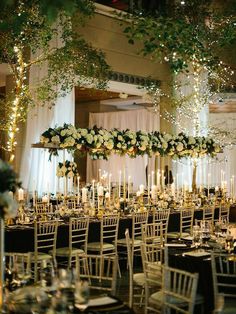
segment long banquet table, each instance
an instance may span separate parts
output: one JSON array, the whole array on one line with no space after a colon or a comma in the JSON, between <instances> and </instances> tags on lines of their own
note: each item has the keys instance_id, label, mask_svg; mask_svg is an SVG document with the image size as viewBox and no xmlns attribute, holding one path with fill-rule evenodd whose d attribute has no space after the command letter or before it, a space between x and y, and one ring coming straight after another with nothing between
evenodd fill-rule
<instances>
[{"instance_id":1,"label":"long banquet table","mask_svg":"<svg viewBox=\"0 0 236 314\"><path fill-rule=\"evenodd\" d=\"M34 231L33 226L24 225L6 226L5 239L5 250L8 252L28 252L34 250ZM57 248L68 246L69 228L68 223L61 222L58 227L57 244ZM91 219L89 226L89 230L88 241L91 242L99 241L100 237L100 225L99 221L95 219ZM168 229L169 232L177 231L179 227L180 217L180 212L176 210L173 210L170 215ZM126 228L132 229L132 221L130 216L126 216L121 218L119 224L118 238L124 238ZM194 219L202 219L202 210L200 209L194 211ZM219 215L219 209L215 209L215 220Z\"/></svg>"}]
</instances>

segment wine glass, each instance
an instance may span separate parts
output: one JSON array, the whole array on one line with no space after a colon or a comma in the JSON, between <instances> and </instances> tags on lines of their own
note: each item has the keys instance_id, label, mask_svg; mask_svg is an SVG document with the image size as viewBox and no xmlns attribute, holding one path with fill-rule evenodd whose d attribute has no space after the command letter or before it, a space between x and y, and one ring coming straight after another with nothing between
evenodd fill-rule
<instances>
[{"instance_id":1,"label":"wine glass","mask_svg":"<svg viewBox=\"0 0 236 314\"><path fill-rule=\"evenodd\" d=\"M201 244L201 233L200 226L196 225L194 226L193 227L193 244L197 249Z\"/></svg>"},{"instance_id":2,"label":"wine glass","mask_svg":"<svg viewBox=\"0 0 236 314\"><path fill-rule=\"evenodd\" d=\"M89 286L87 281L77 281L75 285L75 290L74 294L75 300L75 307L79 309L80 311L84 311L88 306L89 296Z\"/></svg>"}]
</instances>

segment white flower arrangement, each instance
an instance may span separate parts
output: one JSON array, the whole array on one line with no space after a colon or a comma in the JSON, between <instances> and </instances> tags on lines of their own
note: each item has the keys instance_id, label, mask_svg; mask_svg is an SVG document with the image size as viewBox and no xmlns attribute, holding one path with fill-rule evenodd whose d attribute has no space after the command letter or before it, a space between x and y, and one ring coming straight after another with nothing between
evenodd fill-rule
<instances>
[{"instance_id":1,"label":"white flower arrangement","mask_svg":"<svg viewBox=\"0 0 236 314\"><path fill-rule=\"evenodd\" d=\"M67 160L66 161L62 163L60 161L58 164L57 171L56 175L59 177L66 177L64 176L70 177L72 178L78 174L77 164L74 162Z\"/></svg>"},{"instance_id":2,"label":"white flower arrangement","mask_svg":"<svg viewBox=\"0 0 236 314\"><path fill-rule=\"evenodd\" d=\"M198 137L188 136L182 133L176 135L172 135L167 133L153 132L148 133L144 131L139 131L135 132L128 129L124 131L116 129L109 131L105 129L94 127L91 129L80 128L76 129L73 125L64 124L63 127L50 128L41 135L40 140L41 144L53 144L59 147L52 148L50 152L52 154L57 154L57 149L62 148L73 152L78 149L81 154L87 153L94 159L107 159L111 153L116 153L122 155L127 154L131 157L147 154L150 156L157 155L163 156L168 155L175 159L185 157L200 157L208 155L213 157L223 149L219 145L215 143L213 139L204 137Z\"/></svg>"}]
</instances>

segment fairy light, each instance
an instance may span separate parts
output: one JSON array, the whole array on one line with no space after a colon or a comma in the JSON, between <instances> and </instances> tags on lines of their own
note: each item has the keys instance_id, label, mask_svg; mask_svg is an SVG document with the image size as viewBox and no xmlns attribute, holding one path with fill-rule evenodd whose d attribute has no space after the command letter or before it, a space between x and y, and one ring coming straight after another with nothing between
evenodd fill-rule
<instances>
[{"instance_id":1,"label":"fairy light","mask_svg":"<svg viewBox=\"0 0 236 314\"><path fill-rule=\"evenodd\" d=\"M17 144L16 137L17 132L19 132L18 122L19 122L21 115L22 110L24 109L21 103L22 98L24 95L23 91L25 90L25 86L24 82L26 79L26 64L24 63L22 50L19 47L15 46L14 51L16 55L17 62L17 66L15 68L15 73L14 71L16 85L15 90L15 99L11 102L9 110L10 110L10 120L8 126L8 130L7 135L8 133L7 146L7 150L10 154L10 161L13 161L15 156L15 148Z\"/></svg>"}]
</instances>

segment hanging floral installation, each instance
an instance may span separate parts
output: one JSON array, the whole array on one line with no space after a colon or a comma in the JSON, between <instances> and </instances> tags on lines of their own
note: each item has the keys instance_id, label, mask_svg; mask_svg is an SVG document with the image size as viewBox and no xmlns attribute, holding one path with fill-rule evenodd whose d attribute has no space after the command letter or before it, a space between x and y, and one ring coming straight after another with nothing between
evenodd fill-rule
<instances>
[{"instance_id":1,"label":"hanging floral installation","mask_svg":"<svg viewBox=\"0 0 236 314\"><path fill-rule=\"evenodd\" d=\"M75 162L67 160L63 161L65 162L59 162L57 168L57 177L68 177L72 178L78 174L77 164Z\"/></svg>"},{"instance_id":2,"label":"hanging floral installation","mask_svg":"<svg viewBox=\"0 0 236 314\"><path fill-rule=\"evenodd\" d=\"M164 155L172 156L173 159L185 157L192 157L194 158L208 155L209 156L214 157L221 151L221 147L215 143L213 139L205 137L198 137L188 136L183 133L179 133L178 135L173 135L156 131L152 132L125 130L119 130L115 128L109 131L105 129L94 126L93 128L77 128L69 124L63 124L65 125L46 130L41 136L40 141L42 147L48 148L50 152L50 157L58 154L58 149L65 149L73 154L76 150L83 154L88 153L92 159L106 159L113 153L121 155L127 155L133 158L147 154L151 157L155 155L166 156Z\"/></svg>"}]
</instances>

